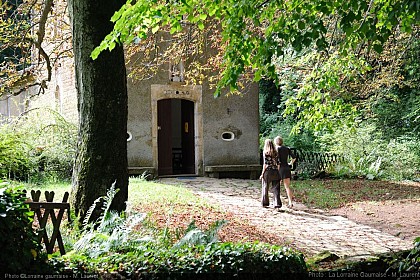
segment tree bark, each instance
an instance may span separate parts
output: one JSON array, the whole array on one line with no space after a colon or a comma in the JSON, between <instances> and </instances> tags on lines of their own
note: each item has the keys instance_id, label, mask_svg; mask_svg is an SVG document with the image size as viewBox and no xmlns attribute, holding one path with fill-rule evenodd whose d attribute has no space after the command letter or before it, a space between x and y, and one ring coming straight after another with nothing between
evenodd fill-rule
<instances>
[{"instance_id":1,"label":"tree bark","mask_svg":"<svg viewBox=\"0 0 420 280\"><path fill-rule=\"evenodd\" d=\"M79 128L76 158L73 173L71 204L77 215L81 221L89 208L97 198L104 195L114 182L116 187L119 191L114 198L111 208L120 211L125 210L128 194L127 131L127 91L126 72L123 47L118 45L111 52L103 51L96 60L92 60L90 56L92 51L113 28L110 18L122 5L126 1L116 0L104 0L100 1L84 0L69 0L69 8L72 27L76 82L78 100Z\"/></svg>"}]
</instances>

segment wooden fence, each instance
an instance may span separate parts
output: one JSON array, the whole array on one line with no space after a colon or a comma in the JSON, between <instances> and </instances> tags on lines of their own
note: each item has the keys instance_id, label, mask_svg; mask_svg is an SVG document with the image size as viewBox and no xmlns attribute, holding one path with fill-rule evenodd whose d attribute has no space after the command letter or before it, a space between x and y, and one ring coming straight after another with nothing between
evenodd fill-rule
<instances>
[{"instance_id":1,"label":"wooden fence","mask_svg":"<svg viewBox=\"0 0 420 280\"><path fill-rule=\"evenodd\" d=\"M40 190L36 191L32 190L31 195L32 201L27 202L32 211L34 211L40 228L39 241L44 243L48 254L52 254L54 250L55 244L57 242L61 255L65 255L65 250L60 230L60 225L66 209L67 211L67 217L70 223L70 205L67 201L69 196L69 192L65 192L62 202L53 202L54 196L54 192L45 191L45 195L46 201L40 201L41 192ZM48 221L51 221L53 228L50 239L46 228ZM34 223L36 222L34 219Z\"/></svg>"},{"instance_id":2,"label":"wooden fence","mask_svg":"<svg viewBox=\"0 0 420 280\"><path fill-rule=\"evenodd\" d=\"M325 171L331 166L344 160L344 158L340 155L324 152L317 152L301 150L302 149L290 148L297 157L297 159L292 169L298 177L300 173L301 174L306 174L310 176L316 176L323 171Z\"/></svg>"}]
</instances>

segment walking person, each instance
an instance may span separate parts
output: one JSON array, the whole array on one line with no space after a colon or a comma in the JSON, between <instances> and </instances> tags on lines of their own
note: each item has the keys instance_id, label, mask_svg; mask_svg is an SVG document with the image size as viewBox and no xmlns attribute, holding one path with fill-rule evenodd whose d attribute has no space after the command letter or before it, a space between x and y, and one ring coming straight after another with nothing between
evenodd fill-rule
<instances>
[{"instance_id":1,"label":"walking person","mask_svg":"<svg viewBox=\"0 0 420 280\"><path fill-rule=\"evenodd\" d=\"M290 148L283 145L283 141L282 137L278 136L273 140L276 146L276 150L278 155L278 164L280 180L282 180L285 187L288 199L288 207L291 208L293 207L293 193L290 187L291 177L291 168L296 160L296 156L293 153ZM290 156L291 161L290 166L288 161Z\"/></svg>"},{"instance_id":2,"label":"walking person","mask_svg":"<svg viewBox=\"0 0 420 280\"><path fill-rule=\"evenodd\" d=\"M263 153L263 167L262 172L260 178L262 181L262 191L261 202L263 207L269 206L269 188L271 185L271 189L274 195L274 208L281 208L282 206L280 198L280 180L277 163L278 161L277 156L277 152L273 142L271 139L266 139L264 144Z\"/></svg>"}]
</instances>

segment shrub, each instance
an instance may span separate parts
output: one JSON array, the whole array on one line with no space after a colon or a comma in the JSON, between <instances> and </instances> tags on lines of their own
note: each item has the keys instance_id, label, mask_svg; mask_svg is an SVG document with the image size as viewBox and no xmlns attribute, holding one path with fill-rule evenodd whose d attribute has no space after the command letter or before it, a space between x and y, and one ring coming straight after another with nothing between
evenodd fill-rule
<instances>
[{"instance_id":1,"label":"shrub","mask_svg":"<svg viewBox=\"0 0 420 280\"><path fill-rule=\"evenodd\" d=\"M407 179L414 179L419 174L420 158L420 141L414 136L402 136L389 140L385 138L381 132L377 130L375 126L366 124L355 128L344 128L331 134L325 135L321 138L326 150L342 155L346 160L336 165L329 171L340 176L346 175L352 177L356 176L371 179L381 178L398 180Z\"/></svg>"},{"instance_id":2,"label":"shrub","mask_svg":"<svg viewBox=\"0 0 420 280\"><path fill-rule=\"evenodd\" d=\"M28 174L34 166L34 162L30 155L31 145L25 141L24 135L18 132L14 131L8 126L0 127L0 178L25 179L25 174Z\"/></svg>"},{"instance_id":3,"label":"shrub","mask_svg":"<svg viewBox=\"0 0 420 280\"><path fill-rule=\"evenodd\" d=\"M0 272L4 273L35 272L41 272L47 269L45 253L41 252L42 247L38 242L38 238L32 228L33 214L30 210L28 204L25 203L26 197L23 191L19 189L6 188L7 183L0 182L0 261Z\"/></svg>"},{"instance_id":4,"label":"shrub","mask_svg":"<svg viewBox=\"0 0 420 280\"><path fill-rule=\"evenodd\" d=\"M420 237L417 237L414 241L414 246L405 258L395 258L391 263L391 267L390 265L389 270L393 271L395 270L402 274L403 273L407 273L407 277L410 277L410 274L413 278L415 273L418 276L420 273Z\"/></svg>"},{"instance_id":5,"label":"shrub","mask_svg":"<svg viewBox=\"0 0 420 280\"><path fill-rule=\"evenodd\" d=\"M75 157L77 128L74 124L68 122L58 113L50 109L44 108L43 110L35 109L29 111L1 128L0 143L0 175L4 178L11 178L35 182L54 179L69 179L71 176L73 161Z\"/></svg>"},{"instance_id":6,"label":"shrub","mask_svg":"<svg viewBox=\"0 0 420 280\"><path fill-rule=\"evenodd\" d=\"M69 262L68 267L76 268L80 272L81 267L86 272L95 272L116 273L132 279L185 279L186 276L190 276L194 279L198 279L202 276L209 275L243 276L250 275L261 275L277 277L294 274L303 276L306 271L306 266L303 255L286 248L258 243L228 243L214 242L206 244L174 246L169 248L157 242L150 240L145 240L129 251L109 252L95 258L88 258L84 255L70 255L64 258Z\"/></svg>"}]
</instances>

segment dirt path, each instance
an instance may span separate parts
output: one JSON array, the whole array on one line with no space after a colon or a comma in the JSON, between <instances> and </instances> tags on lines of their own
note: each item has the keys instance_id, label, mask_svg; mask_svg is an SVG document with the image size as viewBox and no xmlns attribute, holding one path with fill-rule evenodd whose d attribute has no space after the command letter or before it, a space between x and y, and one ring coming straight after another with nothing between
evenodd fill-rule
<instances>
[{"instance_id":1,"label":"dirt path","mask_svg":"<svg viewBox=\"0 0 420 280\"><path fill-rule=\"evenodd\" d=\"M370 226L381 231L400 238L404 240L413 241L416 237L420 237L420 199L412 200L394 200L382 202L372 201L355 203L342 208L336 209L329 211L330 214L342 216L358 223Z\"/></svg>"},{"instance_id":2,"label":"dirt path","mask_svg":"<svg viewBox=\"0 0 420 280\"><path fill-rule=\"evenodd\" d=\"M311 255L326 251L331 252L343 258L358 258L376 254L412 248L412 236L419 236L419 222L412 217L418 217L418 201L396 202L385 203L382 205L368 202L355 204L348 207L327 212L308 208L304 205L298 203L294 209L280 212L272 208L264 208L260 206L260 186L255 181L235 179L217 179L202 177L190 178L169 178L161 179L162 183L181 185L191 189L195 193L222 207L236 216L247 221L271 234L275 234L282 237L285 242ZM396 206L400 211L395 211Z\"/></svg>"}]
</instances>

